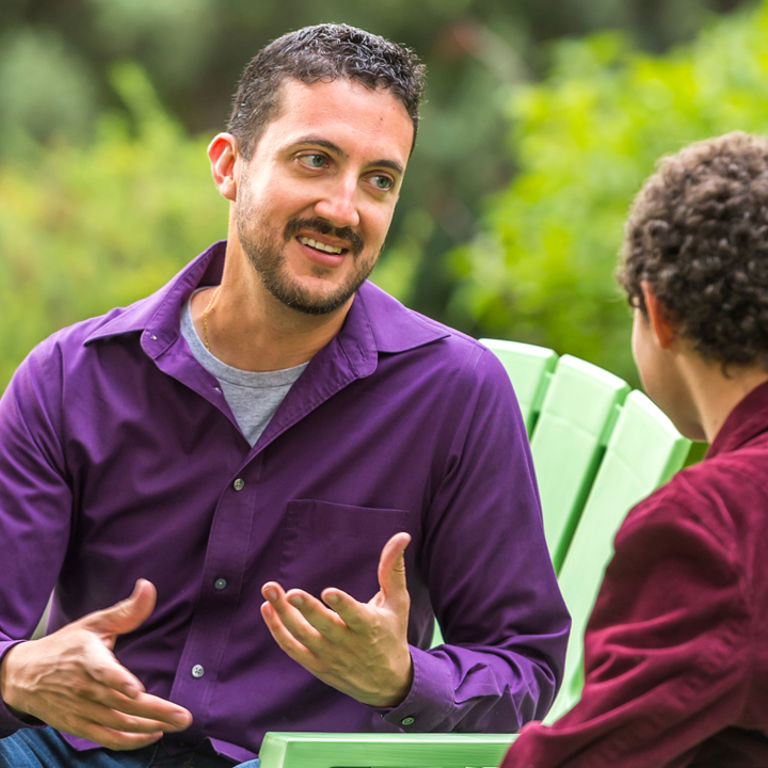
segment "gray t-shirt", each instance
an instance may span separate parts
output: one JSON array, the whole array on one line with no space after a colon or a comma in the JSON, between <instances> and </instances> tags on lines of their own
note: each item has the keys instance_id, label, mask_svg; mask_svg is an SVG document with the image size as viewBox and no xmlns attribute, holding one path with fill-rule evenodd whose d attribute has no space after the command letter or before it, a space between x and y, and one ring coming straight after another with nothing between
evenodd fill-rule
<instances>
[{"instance_id":1,"label":"gray t-shirt","mask_svg":"<svg viewBox=\"0 0 768 768\"><path fill-rule=\"evenodd\" d=\"M261 372L247 371L232 367L219 360L205 347L194 326L188 301L182 309L181 318L181 331L195 359L219 381L225 398L243 434L251 446L254 445L274 414L290 388L306 367L308 363L281 370Z\"/></svg>"}]
</instances>

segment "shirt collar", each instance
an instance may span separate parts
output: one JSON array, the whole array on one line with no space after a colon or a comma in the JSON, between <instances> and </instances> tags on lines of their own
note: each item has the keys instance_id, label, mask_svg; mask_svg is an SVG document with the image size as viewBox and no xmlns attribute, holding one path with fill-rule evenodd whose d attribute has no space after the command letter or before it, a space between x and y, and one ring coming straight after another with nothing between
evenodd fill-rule
<instances>
[{"instance_id":1,"label":"shirt collar","mask_svg":"<svg viewBox=\"0 0 768 768\"><path fill-rule=\"evenodd\" d=\"M403 306L400 302L367 280L359 289L345 325L352 329L364 323L370 330L372 346L379 352L390 353L403 352L446 337L451 333L449 329L437 322Z\"/></svg>"},{"instance_id":2,"label":"shirt collar","mask_svg":"<svg viewBox=\"0 0 768 768\"><path fill-rule=\"evenodd\" d=\"M340 350L346 366L356 378L371 375L378 364L379 353L401 353L438 340L451 334L449 329L405 307L398 301L370 282L366 281L359 288L342 328L330 345L323 352L335 355L335 350ZM317 356L323 358L322 350Z\"/></svg>"},{"instance_id":3,"label":"shirt collar","mask_svg":"<svg viewBox=\"0 0 768 768\"><path fill-rule=\"evenodd\" d=\"M86 344L101 339L139 332L142 333L142 344L152 357L156 357L178 338L180 327L180 308L198 286L219 283L223 269L226 241L218 241L190 262L171 281L154 293L124 308L115 309L105 315L104 320L85 340Z\"/></svg>"},{"instance_id":4,"label":"shirt collar","mask_svg":"<svg viewBox=\"0 0 768 768\"><path fill-rule=\"evenodd\" d=\"M736 449L768 430L768 380L759 385L744 397L733 409L726 418L706 454L707 458Z\"/></svg>"},{"instance_id":5,"label":"shirt collar","mask_svg":"<svg viewBox=\"0 0 768 768\"><path fill-rule=\"evenodd\" d=\"M419 347L450 335L448 328L406 307L373 284L367 281L360 287L337 340L358 375L367 375L375 369L378 353L398 353ZM142 333L142 347L155 359L177 340L179 334L180 308L198 286L219 283L223 271L226 241L218 241L190 262L168 283L153 294L124 308L114 309L104 317L104 321L86 339L86 344L99 340L126 334Z\"/></svg>"}]
</instances>

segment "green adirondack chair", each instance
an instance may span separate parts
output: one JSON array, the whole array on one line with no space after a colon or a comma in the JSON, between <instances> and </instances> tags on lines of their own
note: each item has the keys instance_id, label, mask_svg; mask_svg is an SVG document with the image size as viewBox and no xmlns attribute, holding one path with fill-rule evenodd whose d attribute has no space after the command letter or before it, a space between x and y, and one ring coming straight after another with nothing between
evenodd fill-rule
<instances>
[{"instance_id":1,"label":"green adirondack chair","mask_svg":"<svg viewBox=\"0 0 768 768\"><path fill-rule=\"evenodd\" d=\"M583 682L582 645L585 626L612 550L613 537L629 508L666 480L684 463L690 444L648 398L611 373L567 354L560 357L552 350L511 341L484 339L484 343L500 358L513 383L527 429L541 495L545 533L562 593L574 620L568 646L563 685L545 721L551 722L570 708L578 698ZM372 734L271 732L266 735L260 753L260 768L341 768L345 766L367 766L371 768L462 768L498 765L514 734Z\"/></svg>"}]
</instances>

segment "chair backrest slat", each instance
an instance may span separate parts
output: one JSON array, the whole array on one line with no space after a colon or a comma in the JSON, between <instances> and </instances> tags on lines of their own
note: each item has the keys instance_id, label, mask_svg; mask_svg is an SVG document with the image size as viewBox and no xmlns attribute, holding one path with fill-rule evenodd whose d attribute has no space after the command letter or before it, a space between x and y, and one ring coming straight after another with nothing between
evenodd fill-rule
<instances>
[{"instance_id":1,"label":"chair backrest slat","mask_svg":"<svg viewBox=\"0 0 768 768\"><path fill-rule=\"evenodd\" d=\"M560 570L573 532L578 524L582 509L603 455L611 429L615 422L617 408L631 389L626 382L601 368L569 355L563 355L557 362L531 438L531 448L541 499L546 539L556 573Z\"/></svg>"},{"instance_id":2,"label":"chair backrest slat","mask_svg":"<svg viewBox=\"0 0 768 768\"><path fill-rule=\"evenodd\" d=\"M490 339L484 338L479 341L493 351L502 363L512 382L528 435L530 436L540 411L552 372L559 357L554 350L530 344L500 339Z\"/></svg>"}]
</instances>

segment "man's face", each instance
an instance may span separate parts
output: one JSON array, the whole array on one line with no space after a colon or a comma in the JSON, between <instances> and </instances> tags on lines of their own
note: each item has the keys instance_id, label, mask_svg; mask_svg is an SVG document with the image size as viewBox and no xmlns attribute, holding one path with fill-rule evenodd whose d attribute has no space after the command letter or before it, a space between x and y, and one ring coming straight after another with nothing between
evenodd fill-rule
<instances>
[{"instance_id":1,"label":"man's face","mask_svg":"<svg viewBox=\"0 0 768 768\"><path fill-rule=\"evenodd\" d=\"M390 224L413 138L413 124L404 106L386 90L371 90L347 78L308 85L290 78L281 85L279 116L266 126L250 160L241 157L235 211L238 237L242 248L268 291L286 305L308 314L326 314L350 303L354 293L374 267Z\"/></svg>"}]
</instances>

